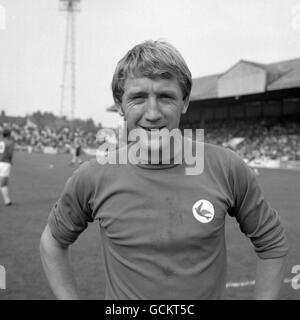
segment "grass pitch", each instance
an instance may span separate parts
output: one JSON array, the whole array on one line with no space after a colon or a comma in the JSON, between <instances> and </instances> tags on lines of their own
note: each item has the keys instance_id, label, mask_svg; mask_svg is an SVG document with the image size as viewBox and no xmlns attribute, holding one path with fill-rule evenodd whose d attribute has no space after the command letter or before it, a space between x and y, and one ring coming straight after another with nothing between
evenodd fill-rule
<instances>
[{"instance_id":1,"label":"grass pitch","mask_svg":"<svg viewBox=\"0 0 300 320\"><path fill-rule=\"evenodd\" d=\"M76 167L69 167L70 155L54 155L32 154L17 152L15 156L10 185L12 197L15 204L10 207L5 207L0 202L0 264L6 268L6 290L0 290L0 299L54 299L48 285L42 267L39 255L39 240L50 210L57 199L67 179ZM300 171L295 171L260 169L261 174L258 178L266 198L279 212L289 240L290 248L285 275L286 281L282 287L280 299L300 299L300 290L293 289L289 280L296 275L291 273L293 265L300 265ZM105 286L104 279L100 239L98 231L98 224L95 222L82 234L78 240L71 248L71 257L81 294L84 299L103 299ZM254 285L241 286L242 282L254 280L256 257L251 244L241 233L235 220L229 217L226 226L226 233L228 253L228 281L240 285L236 287L230 287L226 290L228 299L252 299Z\"/></svg>"}]
</instances>

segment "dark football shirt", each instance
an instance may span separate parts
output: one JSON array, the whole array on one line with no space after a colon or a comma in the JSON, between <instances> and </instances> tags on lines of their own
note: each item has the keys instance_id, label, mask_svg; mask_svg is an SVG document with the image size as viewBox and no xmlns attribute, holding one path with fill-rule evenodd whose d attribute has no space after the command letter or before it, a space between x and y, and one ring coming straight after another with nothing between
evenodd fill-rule
<instances>
[{"instance_id":1,"label":"dark football shirt","mask_svg":"<svg viewBox=\"0 0 300 320\"><path fill-rule=\"evenodd\" d=\"M14 143L13 141L9 139L3 138L4 139L0 139L0 162L3 162L12 163L13 154L14 150Z\"/></svg>"},{"instance_id":2,"label":"dark football shirt","mask_svg":"<svg viewBox=\"0 0 300 320\"><path fill-rule=\"evenodd\" d=\"M90 222L98 219L103 249L106 284L105 299L222 299L225 287L226 275L225 217L229 215L235 217L243 233L250 238L259 257L264 259L281 257L287 254L287 241L278 214L265 200L254 175L243 161L234 152L205 143L204 154L204 171L199 175L185 175L186 163L165 167L161 166L117 165L100 165L95 159L81 165L68 181L60 198L51 211L49 218L49 224L53 237L63 245L71 245Z\"/></svg>"}]
</instances>

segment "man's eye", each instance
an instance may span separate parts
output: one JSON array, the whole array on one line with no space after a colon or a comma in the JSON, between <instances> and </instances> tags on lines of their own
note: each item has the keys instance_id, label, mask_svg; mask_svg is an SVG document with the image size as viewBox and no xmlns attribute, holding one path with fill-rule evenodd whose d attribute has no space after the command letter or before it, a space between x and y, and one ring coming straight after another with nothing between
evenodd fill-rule
<instances>
[{"instance_id":1,"label":"man's eye","mask_svg":"<svg viewBox=\"0 0 300 320\"><path fill-rule=\"evenodd\" d=\"M145 99L144 97L140 96L136 96L132 98L132 101L139 103L143 102Z\"/></svg>"},{"instance_id":2,"label":"man's eye","mask_svg":"<svg viewBox=\"0 0 300 320\"><path fill-rule=\"evenodd\" d=\"M162 94L161 99L166 100L171 100L174 98L171 96L167 95L163 95Z\"/></svg>"}]
</instances>

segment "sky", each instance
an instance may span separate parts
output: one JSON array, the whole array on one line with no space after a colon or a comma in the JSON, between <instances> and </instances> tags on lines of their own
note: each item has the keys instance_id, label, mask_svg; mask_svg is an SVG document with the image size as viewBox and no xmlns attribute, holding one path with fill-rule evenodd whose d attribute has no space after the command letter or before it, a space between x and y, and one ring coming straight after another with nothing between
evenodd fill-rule
<instances>
[{"instance_id":1,"label":"sky","mask_svg":"<svg viewBox=\"0 0 300 320\"><path fill-rule=\"evenodd\" d=\"M106 108L114 104L110 86L113 73L117 63L129 49L138 43L151 39L163 39L173 44L181 52L187 63L194 78L207 75L224 72L241 59L265 63L275 62L300 57L300 0L81 0L81 11L76 14L76 109L75 116L84 119L91 118L97 123L101 122L104 127L116 127L121 119L116 113L107 112ZM0 110L5 110L6 114L23 116L39 110L52 112L56 115L60 115L60 104L66 21L66 14L59 10L59 0L0 0ZM71 113L70 106L66 105L64 111L68 117Z\"/></svg>"}]
</instances>

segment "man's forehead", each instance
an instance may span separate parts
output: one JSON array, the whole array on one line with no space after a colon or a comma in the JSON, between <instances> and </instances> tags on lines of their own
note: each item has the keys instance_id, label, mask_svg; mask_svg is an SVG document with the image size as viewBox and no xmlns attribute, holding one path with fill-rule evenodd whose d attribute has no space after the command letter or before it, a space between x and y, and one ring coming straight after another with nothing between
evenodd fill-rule
<instances>
[{"instance_id":1,"label":"man's forehead","mask_svg":"<svg viewBox=\"0 0 300 320\"><path fill-rule=\"evenodd\" d=\"M152 78L144 77L131 77L126 79L124 88L126 93L127 92L131 92L144 91L150 90L161 91L172 91L176 92L181 89L180 88L179 82L174 78L168 79L164 79L157 77L153 79Z\"/></svg>"}]
</instances>

